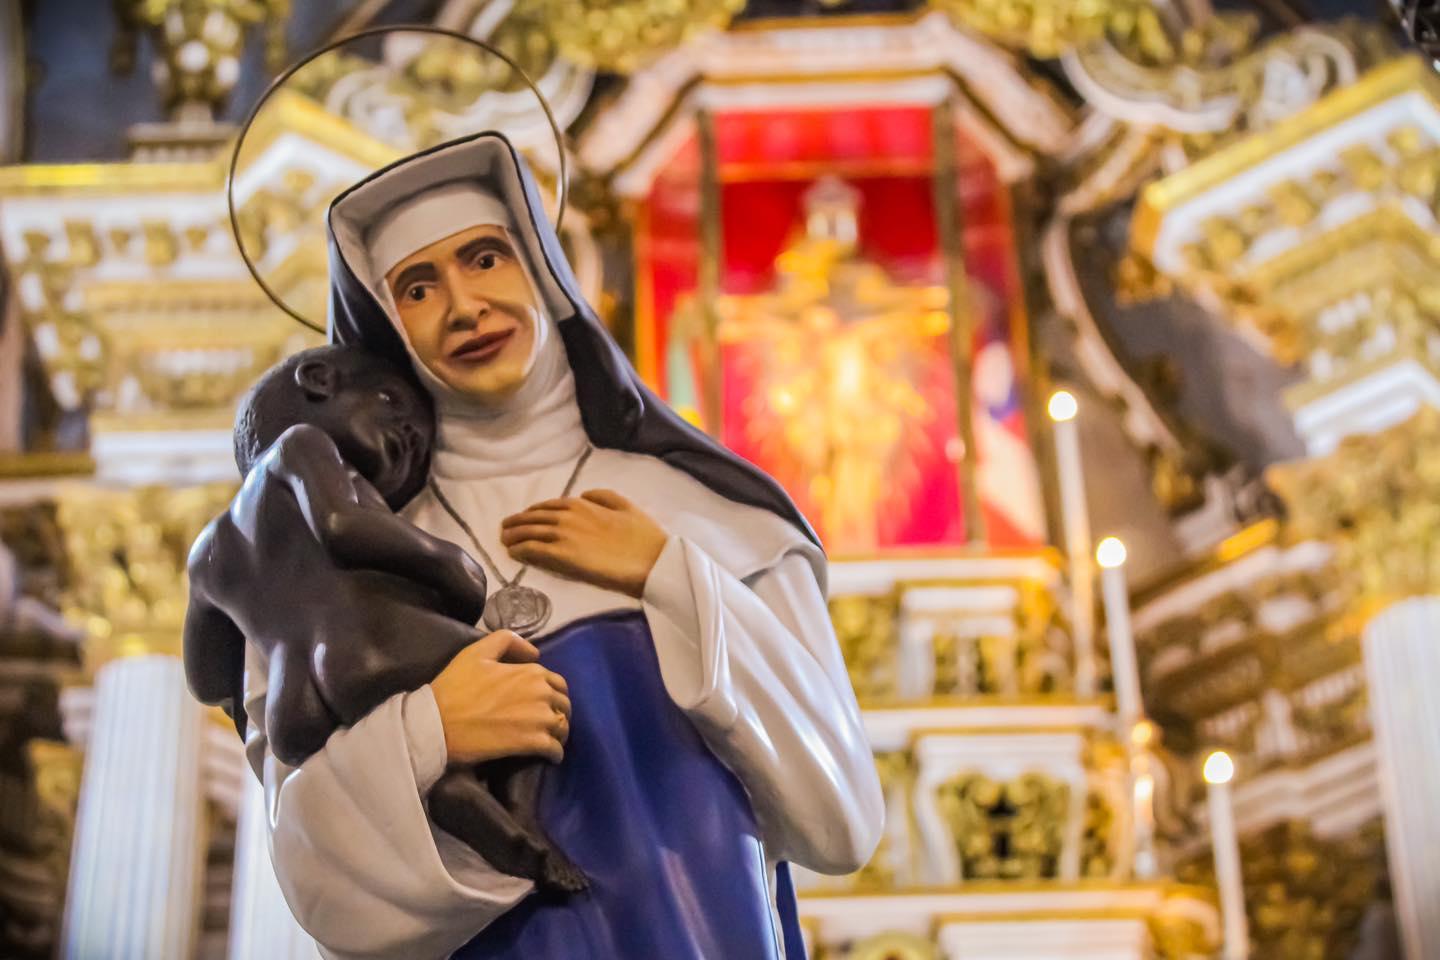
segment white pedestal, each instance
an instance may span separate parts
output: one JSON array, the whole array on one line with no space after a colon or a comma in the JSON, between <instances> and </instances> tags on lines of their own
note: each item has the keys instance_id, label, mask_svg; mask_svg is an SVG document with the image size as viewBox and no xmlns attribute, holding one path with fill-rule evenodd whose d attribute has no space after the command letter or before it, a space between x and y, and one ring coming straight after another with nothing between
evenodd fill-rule
<instances>
[{"instance_id":1,"label":"white pedestal","mask_svg":"<svg viewBox=\"0 0 1440 960\"><path fill-rule=\"evenodd\" d=\"M945 960L1149 960L1154 955L1146 920L1142 917L1109 919L1057 920L1030 918L1011 921L956 921L943 923L939 930L940 947Z\"/></svg>"},{"instance_id":2,"label":"white pedestal","mask_svg":"<svg viewBox=\"0 0 1440 960\"><path fill-rule=\"evenodd\" d=\"M206 830L203 792L201 783L202 709L187 690L181 660L171 656L149 655L118 660L103 667L96 677L93 722L80 791L60 955L67 960L149 960L192 956L198 922Z\"/></svg>"},{"instance_id":3,"label":"white pedestal","mask_svg":"<svg viewBox=\"0 0 1440 960\"><path fill-rule=\"evenodd\" d=\"M1377 747L1391 880L1395 895L1397 914L1408 960L1427 960L1440 956L1440 824L1435 814L1440 808L1440 638L1440 597L1428 597L1399 602L1374 618L1365 629L1364 644L1374 734Z\"/></svg>"}]
</instances>

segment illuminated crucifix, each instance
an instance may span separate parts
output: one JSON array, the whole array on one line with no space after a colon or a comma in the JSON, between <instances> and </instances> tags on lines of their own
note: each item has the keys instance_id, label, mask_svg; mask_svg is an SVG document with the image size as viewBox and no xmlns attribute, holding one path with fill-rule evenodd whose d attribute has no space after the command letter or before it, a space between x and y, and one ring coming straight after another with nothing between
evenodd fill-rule
<instances>
[{"instance_id":1,"label":"illuminated crucifix","mask_svg":"<svg viewBox=\"0 0 1440 960\"><path fill-rule=\"evenodd\" d=\"M896 284L881 266L865 259L858 250L858 190L827 176L805 193L805 232L777 256L775 288L760 295L720 297L717 334L727 386L722 424L725 439L782 480L816 522L830 549L843 552L866 551L893 541L892 533L934 505L918 502L917 495L937 469L951 472L960 452L954 424L954 379L946 343L950 324L945 287Z\"/></svg>"}]
</instances>

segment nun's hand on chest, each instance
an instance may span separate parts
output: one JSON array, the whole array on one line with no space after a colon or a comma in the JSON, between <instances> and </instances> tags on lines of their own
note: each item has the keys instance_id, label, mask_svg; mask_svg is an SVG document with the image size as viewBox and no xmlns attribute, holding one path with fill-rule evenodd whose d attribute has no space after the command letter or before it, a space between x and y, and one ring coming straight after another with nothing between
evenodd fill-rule
<instances>
[{"instance_id":1,"label":"nun's hand on chest","mask_svg":"<svg viewBox=\"0 0 1440 960\"><path fill-rule=\"evenodd\" d=\"M575 497L544 501L501 521L501 541L514 560L638 598L642 595L646 581L668 538L664 529L632 503L614 491L592 490Z\"/></svg>"}]
</instances>

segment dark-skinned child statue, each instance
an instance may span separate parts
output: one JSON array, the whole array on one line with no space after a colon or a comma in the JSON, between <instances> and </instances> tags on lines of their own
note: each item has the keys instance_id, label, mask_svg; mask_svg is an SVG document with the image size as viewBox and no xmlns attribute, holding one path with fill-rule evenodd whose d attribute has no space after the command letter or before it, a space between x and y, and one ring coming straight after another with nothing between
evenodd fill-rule
<instances>
[{"instance_id":1,"label":"dark-skinned child statue","mask_svg":"<svg viewBox=\"0 0 1440 960\"><path fill-rule=\"evenodd\" d=\"M184 660L191 689L202 702L223 706L243 736L246 724L242 695L246 642L256 645L269 669L264 725L274 756L295 767L323 746L337 727L352 725L389 697L424 685L481 635L474 627L486 605L486 575L465 550L424 532L394 512L425 486L434 435L432 400L412 375L358 348L332 345L299 352L268 371L242 401L235 428L236 461L246 479L230 508L207 526L192 548L189 564L190 602L184 629ZM434 824L465 842L501 872L531 879L542 889L567 893L585 888L585 876L547 839L536 821L535 802L545 761L524 757L449 769L427 794Z\"/></svg>"}]
</instances>

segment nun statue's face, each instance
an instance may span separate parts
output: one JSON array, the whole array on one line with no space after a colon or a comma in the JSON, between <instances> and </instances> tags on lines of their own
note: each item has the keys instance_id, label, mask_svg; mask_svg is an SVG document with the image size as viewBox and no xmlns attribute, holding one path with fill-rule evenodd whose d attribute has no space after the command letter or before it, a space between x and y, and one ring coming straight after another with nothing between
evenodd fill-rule
<instances>
[{"instance_id":1,"label":"nun statue's face","mask_svg":"<svg viewBox=\"0 0 1440 960\"><path fill-rule=\"evenodd\" d=\"M537 298L506 229L493 224L467 228L421 249L397 263L385 277L410 342L417 356L433 374L453 389L482 401L503 399L518 389L534 365L537 341Z\"/></svg>"}]
</instances>

